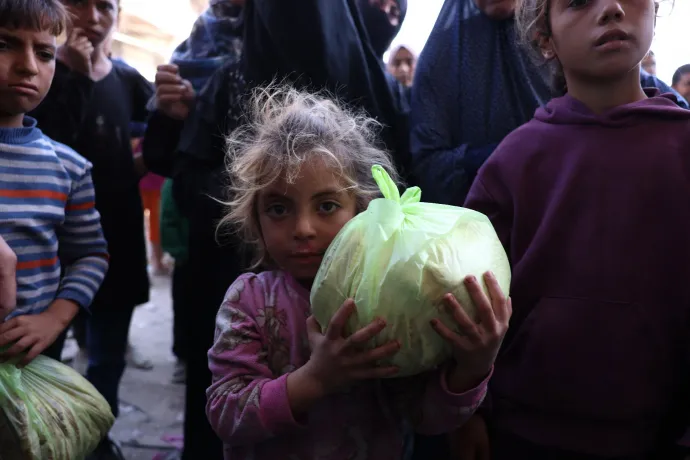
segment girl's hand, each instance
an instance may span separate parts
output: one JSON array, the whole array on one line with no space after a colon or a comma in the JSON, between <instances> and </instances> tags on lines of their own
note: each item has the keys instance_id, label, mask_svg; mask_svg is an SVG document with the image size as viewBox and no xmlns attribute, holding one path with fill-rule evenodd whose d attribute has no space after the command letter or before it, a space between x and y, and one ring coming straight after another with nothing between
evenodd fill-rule
<instances>
[{"instance_id":1,"label":"girl's hand","mask_svg":"<svg viewBox=\"0 0 690 460\"><path fill-rule=\"evenodd\" d=\"M485 379L490 372L508 328L509 320L512 313L512 307L510 299L505 297L494 275L489 272L484 275L484 280L487 286L490 298L485 295L477 279L472 276L467 277L464 282L477 309L477 322L472 321L452 294L446 295L444 299L445 306L456 322L461 332L456 334L437 319L432 320L431 324L438 334L452 345L456 365L453 371L449 376L449 389L456 393L462 393L475 387Z\"/></svg>"},{"instance_id":2,"label":"girl's hand","mask_svg":"<svg viewBox=\"0 0 690 460\"><path fill-rule=\"evenodd\" d=\"M396 341L389 342L375 349L368 349L366 345L386 327L386 323L382 319L377 319L348 337L344 336L346 324L351 316L356 310L356 306L352 300L347 300L333 316L324 334L321 333L321 328L315 318L311 317L307 320L307 324L312 354L310 360L304 367L304 371L322 388L325 395L338 391L362 380L376 379L393 376L399 371L393 366L383 367L376 366L378 361L392 356L400 350L400 344Z\"/></svg>"}]
</instances>

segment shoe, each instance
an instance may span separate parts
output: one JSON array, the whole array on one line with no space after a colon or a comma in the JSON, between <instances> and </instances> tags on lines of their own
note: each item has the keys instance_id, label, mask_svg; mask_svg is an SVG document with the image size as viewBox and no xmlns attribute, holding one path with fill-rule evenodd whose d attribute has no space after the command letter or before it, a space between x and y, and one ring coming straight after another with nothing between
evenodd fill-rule
<instances>
[{"instance_id":1,"label":"shoe","mask_svg":"<svg viewBox=\"0 0 690 460\"><path fill-rule=\"evenodd\" d=\"M141 370L151 370L154 366L152 362L147 358L140 353L139 349L134 347L130 344L127 349L126 357L127 365L134 368Z\"/></svg>"},{"instance_id":2,"label":"shoe","mask_svg":"<svg viewBox=\"0 0 690 460\"><path fill-rule=\"evenodd\" d=\"M126 460L118 444L109 437L106 437L98 446L95 451L86 457L86 460Z\"/></svg>"}]
</instances>

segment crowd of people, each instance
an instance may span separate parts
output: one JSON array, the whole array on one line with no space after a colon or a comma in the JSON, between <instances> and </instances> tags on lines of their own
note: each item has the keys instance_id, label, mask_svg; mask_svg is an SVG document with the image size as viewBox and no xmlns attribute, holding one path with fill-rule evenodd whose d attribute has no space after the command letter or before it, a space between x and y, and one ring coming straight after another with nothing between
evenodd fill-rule
<instances>
[{"instance_id":1,"label":"crowd of people","mask_svg":"<svg viewBox=\"0 0 690 460\"><path fill-rule=\"evenodd\" d=\"M0 359L22 355L25 364L40 354L60 360L67 331L72 326L88 359L86 376L118 416L119 386L128 358L142 368L150 365L129 346L128 333L134 309L149 300L149 273L166 274L165 253L172 257L175 379L185 384L184 459L240 459L675 460L686 456L681 440L690 422L690 299L684 284L690 277L690 109L690 64L678 68L669 86L657 78L652 43L658 4L652 0L446 0L421 55L405 44L387 52L405 20L408 0L214 0L151 83L110 51L120 9L119 0L0 0ZM451 295L443 303L458 324L455 332L433 320L430 325L453 349L453 359L435 372L395 380L397 369L376 364L400 350L396 341L368 351L362 347L388 326L380 319L344 338L345 325L357 307L347 301L327 326L310 317L309 291L326 249L340 229L378 195L370 171L380 164L402 185L420 185L425 201L475 209L489 217L510 259L513 275L509 299L491 274L464 280L480 315L473 322ZM88 460L123 459L119 447L107 436Z\"/></svg>"}]
</instances>

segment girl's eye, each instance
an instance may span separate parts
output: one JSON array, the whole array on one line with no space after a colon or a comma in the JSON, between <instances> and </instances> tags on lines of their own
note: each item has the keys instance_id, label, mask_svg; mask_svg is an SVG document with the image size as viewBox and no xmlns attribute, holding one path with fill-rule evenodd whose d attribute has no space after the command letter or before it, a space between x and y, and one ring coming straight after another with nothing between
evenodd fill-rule
<instances>
[{"instance_id":1,"label":"girl's eye","mask_svg":"<svg viewBox=\"0 0 690 460\"><path fill-rule=\"evenodd\" d=\"M0 40L0 50L4 50L8 49L8 44L4 41Z\"/></svg>"},{"instance_id":2,"label":"girl's eye","mask_svg":"<svg viewBox=\"0 0 690 460\"><path fill-rule=\"evenodd\" d=\"M265 212L270 216L275 218L276 217L282 217L287 214L288 211L286 206L281 204L274 204L267 207Z\"/></svg>"},{"instance_id":3,"label":"girl's eye","mask_svg":"<svg viewBox=\"0 0 690 460\"><path fill-rule=\"evenodd\" d=\"M585 6L589 3L589 0L569 0L568 6L571 8L579 8Z\"/></svg>"},{"instance_id":4,"label":"girl's eye","mask_svg":"<svg viewBox=\"0 0 690 460\"><path fill-rule=\"evenodd\" d=\"M319 212L326 214L331 214L341 207L337 203L333 202L324 202L319 205Z\"/></svg>"}]
</instances>

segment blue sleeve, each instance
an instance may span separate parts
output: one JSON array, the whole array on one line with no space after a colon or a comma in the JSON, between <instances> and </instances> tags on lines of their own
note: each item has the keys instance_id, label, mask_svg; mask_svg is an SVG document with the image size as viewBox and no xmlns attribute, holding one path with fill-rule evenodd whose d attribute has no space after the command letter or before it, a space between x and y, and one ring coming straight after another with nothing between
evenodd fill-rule
<instances>
[{"instance_id":1,"label":"blue sleeve","mask_svg":"<svg viewBox=\"0 0 690 460\"><path fill-rule=\"evenodd\" d=\"M463 204L478 170L495 149L498 144L480 145L471 145L454 140L453 125L458 117L453 115L454 108L449 101L449 95L444 90L444 85L439 86L433 77L437 75L449 75L439 68L440 61L432 67L430 61L420 58L412 91L411 130L411 150L414 181L421 187L424 201L460 206Z\"/></svg>"},{"instance_id":2,"label":"blue sleeve","mask_svg":"<svg viewBox=\"0 0 690 460\"><path fill-rule=\"evenodd\" d=\"M655 76L645 72L641 70L641 83L644 88L655 88L659 89L662 94L667 93L671 93L675 95L679 106L686 109L690 108L690 106L686 100L676 91L661 80Z\"/></svg>"}]
</instances>

